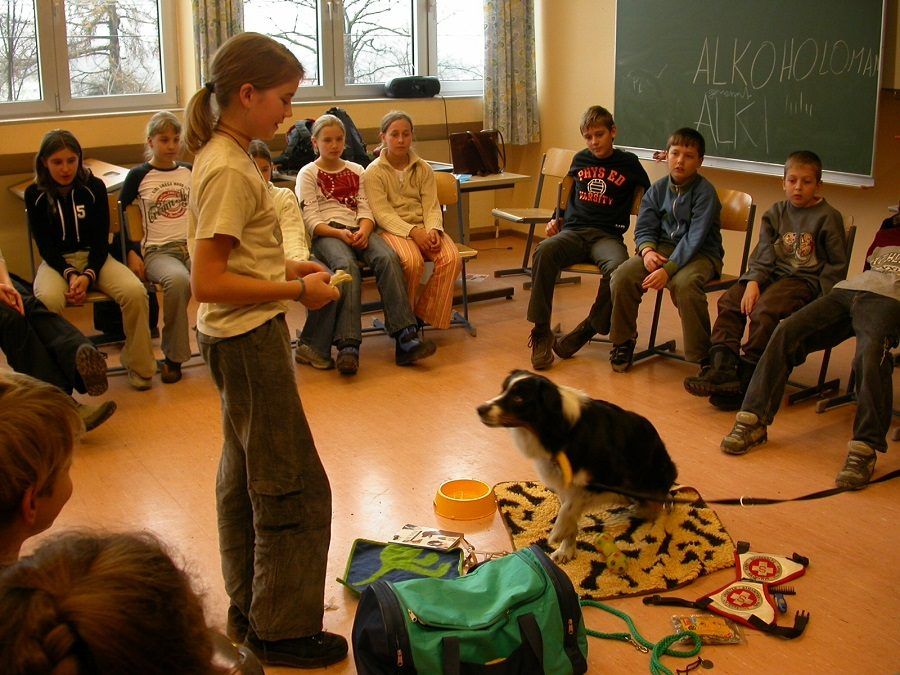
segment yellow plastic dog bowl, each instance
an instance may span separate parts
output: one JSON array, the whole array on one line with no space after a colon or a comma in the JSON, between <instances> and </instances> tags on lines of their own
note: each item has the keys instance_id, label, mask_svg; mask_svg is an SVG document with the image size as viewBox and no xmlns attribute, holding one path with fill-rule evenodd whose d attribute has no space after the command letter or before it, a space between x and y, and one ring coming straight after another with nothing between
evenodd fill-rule
<instances>
[{"instance_id":1,"label":"yellow plastic dog bowl","mask_svg":"<svg viewBox=\"0 0 900 675\"><path fill-rule=\"evenodd\" d=\"M496 500L492 490L488 485L480 481L472 479L458 479L444 482L437 491L434 502L435 511L438 515L455 520L474 520L492 515L496 508Z\"/></svg>"}]
</instances>

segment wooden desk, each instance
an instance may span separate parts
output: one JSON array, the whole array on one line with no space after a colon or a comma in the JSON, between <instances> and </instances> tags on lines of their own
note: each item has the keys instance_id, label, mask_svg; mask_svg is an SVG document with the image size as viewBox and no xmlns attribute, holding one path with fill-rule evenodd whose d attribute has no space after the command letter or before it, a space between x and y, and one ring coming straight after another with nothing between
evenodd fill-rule
<instances>
[{"instance_id":1,"label":"wooden desk","mask_svg":"<svg viewBox=\"0 0 900 675\"><path fill-rule=\"evenodd\" d=\"M122 185L128 172L128 169L99 160L87 158L82 162L86 168L90 169L92 173L103 181L107 188L107 192L113 192L119 189ZM25 190L33 181L33 177L14 185L9 188L11 192L24 201Z\"/></svg>"}]
</instances>

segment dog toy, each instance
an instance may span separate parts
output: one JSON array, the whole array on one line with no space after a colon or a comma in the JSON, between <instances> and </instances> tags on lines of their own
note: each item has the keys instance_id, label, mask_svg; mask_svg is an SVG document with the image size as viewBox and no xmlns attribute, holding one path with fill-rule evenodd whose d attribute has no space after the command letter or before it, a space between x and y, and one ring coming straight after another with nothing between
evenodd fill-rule
<instances>
[{"instance_id":1,"label":"dog toy","mask_svg":"<svg viewBox=\"0 0 900 675\"><path fill-rule=\"evenodd\" d=\"M617 574L622 574L626 571L627 561L622 551L618 549L613 539L607 532L598 536L596 542L601 554L605 557L607 568Z\"/></svg>"},{"instance_id":2,"label":"dog toy","mask_svg":"<svg viewBox=\"0 0 900 675\"><path fill-rule=\"evenodd\" d=\"M344 270L337 270L332 276L329 282L332 287L336 287L349 281L352 280L352 275Z\"/></svg>"},{"instance_id":3,"label":"dog toy","mask_svg":"<svg viewBox=\"0 0 900 675\"><path fill-rule=\"evenodd\" d=\"M564 452L558 452L555 456L555 460L559 467L562 475L563 483L563 488L567 488L573 481L573 474L571 464L567 456Z\"/></svg>"}]
</instances>

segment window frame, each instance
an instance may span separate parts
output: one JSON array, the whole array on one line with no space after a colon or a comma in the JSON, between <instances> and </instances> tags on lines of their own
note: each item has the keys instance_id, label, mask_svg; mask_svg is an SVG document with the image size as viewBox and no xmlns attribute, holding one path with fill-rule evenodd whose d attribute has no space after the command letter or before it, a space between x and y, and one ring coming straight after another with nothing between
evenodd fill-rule
<instances>
[{"instance_id":1,"label":"window frame","mask_svg":"<svg viewBox=\"0 0 900 675\"><path fill-rule=\"evenodd\" d=\"M48 2L37 0L35 13L39 79L42 99L38 100L0 103L0 119L12 119L35 115L60 116L72 114L118 112L157 108L177 107L179 103L178 79L179 75L175 0L158 0L161 79L163 91L158 93L116 95L92 97L73 97L70 86L68 48L65 20L65 3L72 0L52 0Z\"/></svg>"},{"instance_id":2,"label":"window frame","mask_svg":"<svg viewBox=\"0 0 900 675\"><path fill-rule=\"evenodd\" d=\"M340 100L384 97L384 83L362 84L347 84L344 76L345 70L343 14L343 0L317 0L319 38L318 69L321 85L305 85L297 89L294 101L328 100L333 99ZM416 66L416 74L437 76L437 15L436 0L412 0L413 19L412 24L413 56ZM441 93L455 95L483 95L483 80L441 81Z\"/></svg>"}]
</instances>

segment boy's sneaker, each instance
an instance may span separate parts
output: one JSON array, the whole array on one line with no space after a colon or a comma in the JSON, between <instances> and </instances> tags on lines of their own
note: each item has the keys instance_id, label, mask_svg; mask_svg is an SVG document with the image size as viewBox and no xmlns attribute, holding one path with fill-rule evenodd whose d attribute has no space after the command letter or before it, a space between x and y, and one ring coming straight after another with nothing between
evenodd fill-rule
<instances>
[{"instance_id":1,"label":"boy's sneaker","mask_svg":"<svg viewBox=\"0 0 900 675\"><path fill-rule=\"evenodd\" d=\"M128 370L127 375L127 381L133 388L139 391L144 391L149 390L152 386L152 378L146 378L131 370Z\"/></svg>"},{"instance_id":2,"label":"boy's sneaker","mask_svg":"<svg viewBox=\"0 0 900 675\"><path fill-rule=\"evenodd\" d=\"M436 345L431 341L420 337L415 326L410 326L400 331L395 340L395 360L397 365L402 366L410 365L420 360L428 357L432 355L436 352Z\"/></svg>"},{"instance_id":3,"label":"boy's sneaker","mask_svg":"<svg viewBox=\"0 0 900 675\"><path fill-rule=\"evenodd\" d=\"M532 365L535 370L541 370L548 369L552 364L554 360L553 351L553 347L555 339L553 334L549 327L540 327L535 326L532 330L529 338L528 345L532 350L531 361Z\"/></svg>"},{"instance_id":4,"label":"boy's sneaker","mask_svg":"<svg viewBox=\"0 0 900 675\"><path fill-rule=\"evenodd\" d=\"M228 608L226 624L226 635L237 644L241 644L246 640L250 626L248 617L233 603Z\"/></svg>"},{"instance_id":5,"label":"boy's sneaker","mask_svg":"<svg viewBox=\"0 0 900 675\"><path fill-rule=\"evenodd\" d=\"M745 411L739 411L736 416L736 421L730 433L723 438L720 448L724 453L735 455L742 455L752 448L767 441L767 431L766 426L760 423L756 414Z\"/></svg>"},{"instance_id":6,"label":"boy's sneaker","mask_svg":"<svg viewBox=\"0 0 900 675\"><path fill-rule=\"evenodd\" d=\"M719 393L714 393L709 396L709 403L721 411L735 411L740 410L744 397L742 393L735 394Z\"/></svg>"},{"instance_id":7,"label":"boy's sneaker","mask_svg":"<svg viewBox=\"0 0 900 675\"><path fill-rule=\"evenodd\" d=\"M90 431L96 428L112 416L117 408L116 403L112 401L106 401L96 405L83 404L76 402L77 411L85 427L85 431Z\"/></svg>"},{"instance_id":8,"label":"boy's sneaker","mask_svg":"<svg viewBox=\"0 0 900 675\"><path fill-rule=\"evenodd\" d=\"M338 372L344 375L353 375L357 373L359 368L359 347L351 346L340 348L335 362Z\"/></svg>"},{"instance_id":9,"label":"boy's sneaker","mask_svg":"<svg viewBox=\"0 0 900 675\"><path fill-rule=\"evenodd\" d=\"M570 332L560 339L555 341L553 345L553 351L561 358L566 359L570 358L586 344L597 333L592 327L589 319L585 319L580 323Z\"/></svg>"},{"instance_id":10,"label":"boy's sneaker","mask_svg":"<svg viewBox=\"0 0 900 675\"><path fill-rule=\"evenodd\" d=\"M182 375L181 364L171 361L166 357L160 365L160 374L162 382L167 384L176 383L182 379Z\"/></svg>"},{"instance_id":11,"label":"boy's sneaker","mask_svg":"<svg viewBox=\"0 0 900 675\"><path fill-rule=\"evenodd\" d=\"M849 451L843 468L836 477L835 482L838 487L856 489L862 489L868 484L874 471L876 460L876 452L865 443L858 441L849 441L848 446Z\"/></svg>"},{"instance_id":12,"label":"boy's sneaker","mask_svg":"<svg viewBox=\"0 0 900 675\"><path fill-rule=\"evenodd\" d=\"M625 372L632 366L634 351L636 344L636 339L633 338L617 345L613 345L610 355L610 361L613 372Z\"/></svg>"},{"instance_id":13,"label":"boy's sneaker","mask_svg":"<svg viewBox=\"0 0 900 675\"><path fill-rule=\"evenodd\" d=\"M82 380L88 395L93 396L101 395L108 389L107 366L104 355L94 345L86 343L78 347L75 356L75 368Z\"/></svg>"},{"instance_id":14,"label":"boy's sneaker","mask_svg":"<svg viewBox=\"0 0 900 675\"><path fill-rule=\"evenodd\" d=\"M323 668L341 661L347 657L348 645L346 639L339 635L325 631L320 632L313 636L275 641L267 641L260 639L251 628L247 636L246 644L265 665L279 665L305 669Z\"/></svg>"},{"instance_id":15,"label":"boy's sneaker","mask_svg":"<svg viewBox=\"0 0 900 675\"><path fill-rule=\"evenodd\" d=\"M298 342L295 352L294 359L296 363L309 365L316 369L325 370L331 369L335 367L335 362L330 355L326 357L319 354L310 346L306 344Z\"/></svg>"}]
</instances>

